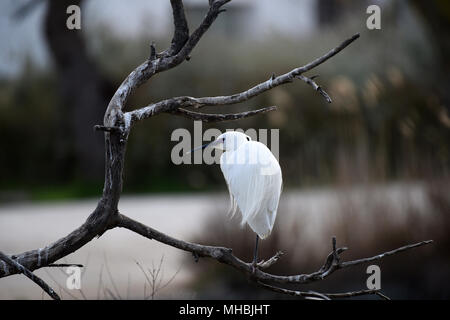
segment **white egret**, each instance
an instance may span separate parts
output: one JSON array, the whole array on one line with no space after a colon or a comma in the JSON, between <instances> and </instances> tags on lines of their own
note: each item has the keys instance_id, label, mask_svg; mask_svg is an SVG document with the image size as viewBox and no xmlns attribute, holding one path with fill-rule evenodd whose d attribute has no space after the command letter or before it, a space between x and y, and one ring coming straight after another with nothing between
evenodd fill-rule
<instances>
[{"instance_id":1,"label":"white egret","mask_svg":"<svg viewBox=\"0 0 450 320\"><path fill-rule=\"evenodd\" d=\"M258 240L267 238L270 234L273 228L276 217L282 186L282 176L281 169L277 160L269 149L262 143L256 141L252 141L250 137L240 132L227 132L217 137L213 142L204 145L193 150L204 149L208 146L219 149L224 151L220 159L220 166L229 189L231 204L230 212L232 216L239 211L241 215L241 227L247 223L256 234L256 238L253 265L256 268L257 262Z\"/></svg>"}]
</instances>

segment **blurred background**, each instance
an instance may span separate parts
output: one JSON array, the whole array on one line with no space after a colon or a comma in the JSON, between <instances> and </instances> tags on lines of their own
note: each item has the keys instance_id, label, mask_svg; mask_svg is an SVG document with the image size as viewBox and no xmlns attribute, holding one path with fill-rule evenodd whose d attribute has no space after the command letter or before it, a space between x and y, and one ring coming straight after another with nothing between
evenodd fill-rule
<instances>
[{"instance_id":1,"label":"blurred background","mask_svg":"<svg viewBox=\"0 0 450 320\"><path fill-rule=\"evenodd\" d=\"M337 236L338 245L350 247L343 259L371 256L411 242L434 239L434 244L380 261L382 291L393 299L449 298L450 264L450 174L450 2L438 0L422 1L279 0L233 0L196 47L189 62L151 79L130 98L127 111L174 96L187 95L198 97L231 94L313 60L358 31L362 38L308 75L320 75L318 81L334 100L328 105L319 94L300 81L277 88L241 105L204 109L208 112L240 111L277 104L279 111L239 121L203 125L203 129L280 129L279 161L283 172L284 188L273 235L261 243L260 257L267 258L280 249L287 254L268 271L278 274L306 273L318 269L331 249L331 236ZM102 121L104 111L115 89L132 69L149 56L149 44L154 41L159 52L169 45L173 29L170 5L167 0L0 0L0 222L0 251L13 254L47 245L80 225L95 207L103 187L103 136L91 128ZM240 258L251 261L254 237L249 229L236 230L237 221L227 218L228 193L218 165L174 165L171 161L171 131L183 127L193 133L193 122L166 114L136 124L128 144L121 211L172 236L199 243L231 247ZM84 264L81 290L66 290L64 270L50 269L36 271L66 299L165 298L290 298L259 289L234 270L203 258L196 264L190 254L147 240L124 230L112 230L69 256L64 261ZM321 283L296 288L333 292L366 289L366 265L337 272ZM22 275L0 279L0 299L35 299L48 298ZM185 5L191 32L207 11L208 0L185 0ZM81 6L81 31L66 29L67 7L73 3ZM368 30L366 8L373 3L381 7L381 30Z\"/></svg>"}]
</instances>

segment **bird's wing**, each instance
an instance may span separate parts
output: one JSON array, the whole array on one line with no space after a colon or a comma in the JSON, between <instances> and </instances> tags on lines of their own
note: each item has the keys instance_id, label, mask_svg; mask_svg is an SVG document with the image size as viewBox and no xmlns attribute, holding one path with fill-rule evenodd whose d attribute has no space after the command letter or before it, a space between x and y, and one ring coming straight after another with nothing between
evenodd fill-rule
<instances>
[{"instance_id":1,"label":"bird's wing","mask_svg":"<svg viewBox=\"0 0 450 320\"><path fill-rule=\"evenodd\" d=\"M226 179L228 190L229 190L230 202L230 207L228 213L229 214L231 218L239 211L239 208L237 204L236 200L231 192L231 188Z\"/></svg>"},{"instance_id":2,"label":"bird's wing","mask_svg":"<svg viewBox=\"0 0 450 320\"><path fill-rule=\"evenodd\" d=\"M253 230L260 235L261 238L265 238L272 230L276 215L281 189L282 179L281 170L277 161L271 152L264 144L253 141L245 143L234 152L224 152L221 158L221 168L228 186L232 203L231 210L233 214L239 209L242 215L242 224L248 223Z\"/></svg>"}]
</instances>

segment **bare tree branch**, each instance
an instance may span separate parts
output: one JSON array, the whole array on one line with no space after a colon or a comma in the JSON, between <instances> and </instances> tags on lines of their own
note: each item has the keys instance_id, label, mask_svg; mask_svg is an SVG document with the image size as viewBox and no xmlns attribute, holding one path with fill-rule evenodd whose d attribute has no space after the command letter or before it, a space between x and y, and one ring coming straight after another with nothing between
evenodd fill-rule
<instances>
[{"instance_id":1,"label":"bare tree branch","mask_svg":"<svg viewBox=\"0 0 450 320\"><path fill-rule=\"evenodd\" d=\"M2 252L0 250L0 259L4 261L7 264L18 269L22 273L39 286L52 298L56 300L60 300L60 298L56 292L40 278L27 269L23 266L6 255Z\"/></svg>"},{"instance_id":2,"label":"bare tree branch","mask_svg":"<svg viewBox=\"0 0 450 320\"><path fill-rule=\"evenodd\" d=\"M105 185L111 184L111 187L105 187L103 195L97 207L82 225L71 233L64 237L43 248L36 249L12 256L16 262L31 271L37 269L47 266L77 250L96 237L112 227L114 223L116 210L110 210L119 202L117 197L118 192L111 189L119 183L117 174L112 168L111 178L109 175L110 170L106 169ZM22 272L17 266L11 266L7 267L0 268L0 278ZM119 156L117 153L111 156L111 160L106 161L109 167L114 162L113 166L118 166L121 162ZM106 152L107 156L111 153Z\"/></svg>"},{"instance_id":3,"label":"bare tree branch","mask_svg":"<svg viewBox=\"0 0 450 320\"><path fill-rule=\"evenodd\" d=\"M216 0L211 3L208 11L202 22L199 26L185 42L183 47L174 55L164 53L157 55L157 59L153 60L149 59L132 71L119 87L112 98L105 113L104 121L104 125L108 127L112 127L124 122L122 111L131 93L155 74L171 69L183 62L189 55L201 38L222 11L221 7L232 0ZM179 47L181 42L185 40L185 34L187 30L187 23L185 23L184 10L181 1L171 1L172 5L175 29L174 38L172 43L174 50L168 50L169 53L174 53L175 49Z\"/></svg>"},{"instance_id":4,"label":"bare tree branch","mask_svg":"<svg viewBox=\"0 0 450 320\"><path fill-rule=\"evenodd\" d=\"M406 245L396 249L377 255L372 257L355 260L354 261L342 262L340 265L341 269L349 266L357 265L374 261L380 260L385 257L389 256L417 247L432 243L434 241L432 240L426 240L428 241L423 241L418 243Z\"/></svg>"},{"instance_id":5,"label":"bare tree branch","mask_svg":"<svg viewBox=\"0 0 450 320\"><path fill-rule=\"evenodd\" d=\"M367 290L353 291L341 293L320 293L312 291L307 291L291 290L268 285L259 281L257 284L264 288L275 292L294 296L309 297L314 297L324 299L324 300L336 298L346 298L358 296L369 295L377 295L379 292L379 290Z\"/></svg>"},{"instance_id":6,"label":"bare tree branch","mask_svg":"<svg viewBox=\"0 0 450 320\"><path fill-rule=\"evenodd\" d=\"M128 132L116 129L124 123L122 109L131 93L154 74L172 68L184 60L221 11L220 7L231 0L220 0L212 3L203 22L191 36L183 48L176 56L161 58L152 61L148 60L132 71L119 87L113 96L105 112L104 125L95 129L105 131L105 181L102 196L98 203L97 207L81 226L68 235L43 248L25 252L16 256L16 261L29 270L33 270L44 267L77 250L97 236L114 227L116 223L118 211L117 209L123 183L122 177ZM0 271L0 278L21 272L17 267L2 267ZM183 58L174 64L175 57Z\"/></svg>"},{"instance_id":7,"label":"bare tree branch","mask_svg":"<svg viewBox=\"0 0 450 320\"><path fill-rule=\"evenodd\" d=\"M277 262L279 262L278 261L284 253L282 251L278 251L276 254L266 261L264 261L258 262L257 267L260 269L266 269L268 268Z\"/></svg>"},{"instance_id":8,"label":"bare tree branch","mask_svg":"<svg viewBox=\"0 0 450 320\"><path fill-rule=\"evenodd\" d=\"M227 96L207 97L197 98L186 96L178 97L165 100L152 104L146 107L129 112L124 115L128 118L127 124L132 125L134 122L148 118L163 112L168 112L178 108L193 107L198 108L207 106L230 105L240 103L248 100L280 85L292 82L296 78L302 79L311 85L323 95L329 102L332 99L316 84L311 79L304 77L298 77L302 74L314 68L323 63L344 49L354 41L359 38L359 34L356 34L348 39L319 58L301 67L293 69L289 72L277 77L273 77L243 92Z\"/></svg>"},{"instance_id":9,"label":"bare tree branch","mask_svg":"<svg viewBox=\"0 0 450 320\"><path fill-rule=\"evenodd\" d=\"M85 267L81 264L68 264L65 263L61 264L48 264L47 267L77 267L81 268Z\"/></svg>"},{"instance_id":10,"label":"bare tree branch","mask_svg":"<svg viewBox=\"0 0 450 320\"><path fill-rule=\"evenodd\" d=\"M220 13L224 12L226 10L221 9L222 6L231 1L232 0L216 0L210 2L209 10L208 11L202 22L199 26L191 35L184 46L168 63L167 67L172 68L182 62L186 59L202 37L216 19Z\"/></svg>"},{"instance_id":11,"label":"bare tree branch","mask_svg":"<svg viewBox=\"0 0 450 320\"><path fill-rule=\"evenodd\" d=\"M252 268L252 264L244 262L232 254L232 249L223 247L207 246L183 241L171 237L132 219L122 214L119 215L118 227L126 228L147 238L152 239L176 248L193 253L199 257L207 257L215 259L219 262L230 266L250 276L255 280L262 281L270 281L283 284L291 283L300 284L305 284L324 279L337 270L365 263L410 249L432 243L432 240L424 241L406 246L368 258L345 262L339 262L339 253L343 252L347 248L333 248L333 250L328 256L324 265L317 271L310 274L302 274L287 276L282 276L270 274L257 269ZM335 237L333 243L335 246Z\"/></svg>"},{"instance_id":12,"label":"bare tree branch","mask_svg":"<svg viewBox=\"0 0 450 320\"><path fill-rule=\"evenodd\" d=\"M121 129L122 128L113 126L114 127L109 127L101 125L95 125L94 128L94 130L98 131L111 132L115 132L113 131L120 132L121 132Z\"/></svg>"},{"instance_id":13,"label":"bare tree branch","mask_svg":"<svg viewBox=\"0 0 450 320\"><path fill-rule=\"evenodd\" d=\"M178 53L185 44L189 37L189 31L188 24L186 19L183 5L182 0L170 0L171 4L173 13L174 26L175 28L171 46L169 51L169 55L173 55Z\"/></svg>"},{"instance_id":14,"label":"bare tree branch","mask_svg":"<svg viewBox=\"0 0 450 320\"><path fill-rule=\"evenodd\" d=\"M237 120L250 117L259 114L261 114L276 110L277 108L276 106L268 107L256 110L239 113L229 114L214 114L200 113L180 108L174 110L169 112L170 114L180 115L195 121L210 122L217 122L230 121Z\"/></svg>"},{"instance_id":15,"label":"bare tree branch","mask_svg":"<svg viewBox=\"0 0 450 320\"><path fill-rule=\"evenodd\" d=\"M376 292L376 294L380 297L385 300L391 300L388 296L384 294L380 291Z\"/></svg>"},{"instance_id":16,"label":"bare tree branch","mask_svg":"<svg viewBox=\"0 0 450 320\"><path fill-rule=\"evenodd\" d=\"M156 51L155 43L153 41L150 45L150 55L149 60L151 61L155 60L157 56Z\"/></svg>"},{"instance_id":17,"label":"bare tree branch","mask_svg":"<svg viewBox=\"0 0 450 320\"><path fill-rule=\"evenodd\" d=\"M301 75L298 76L295 76L299 79L300 79L310 85L324 97L328 103L332 103L332 100L328 94L324 91L322 87L317 84L317 83L312 80L317 77L317 76L309 78L305 76Z\"/></svg>"}]
</instances>

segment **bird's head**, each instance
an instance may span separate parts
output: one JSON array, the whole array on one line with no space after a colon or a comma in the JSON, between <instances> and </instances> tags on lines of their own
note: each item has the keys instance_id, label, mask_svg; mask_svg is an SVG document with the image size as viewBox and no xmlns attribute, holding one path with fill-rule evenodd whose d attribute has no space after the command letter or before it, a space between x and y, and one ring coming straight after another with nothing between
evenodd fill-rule
<instances>
[{"instance_id":1,"label":"bird's head","mask_svg":"<svg viewBox=\"0 0 450 320\"><path fill-rule=\"evenodd\" d=\"M220 150L227 151L233 151L239 148L242 144L246 142L251 141L251 138L243 133L239 132L232 131L226 132L220 135L213 141L209 143L203 145L190 151L192 152L199 149L204 149L209 146Z\"/></svg>"},{"instance_id":2,"label":"bird's head","mask_svg":"<svg viewBox=\"0 0 450 320\"><path fill-rule=\"evenodd\" d=\"M226 132L217 137L217 139L213 141L210 145L214 148L216 148L225 151L234 151L239 148L242 144L246 142L251 141L251 138L243 133L239 132L231 131L233 132Z\"/></svg>"}]
</instances>

